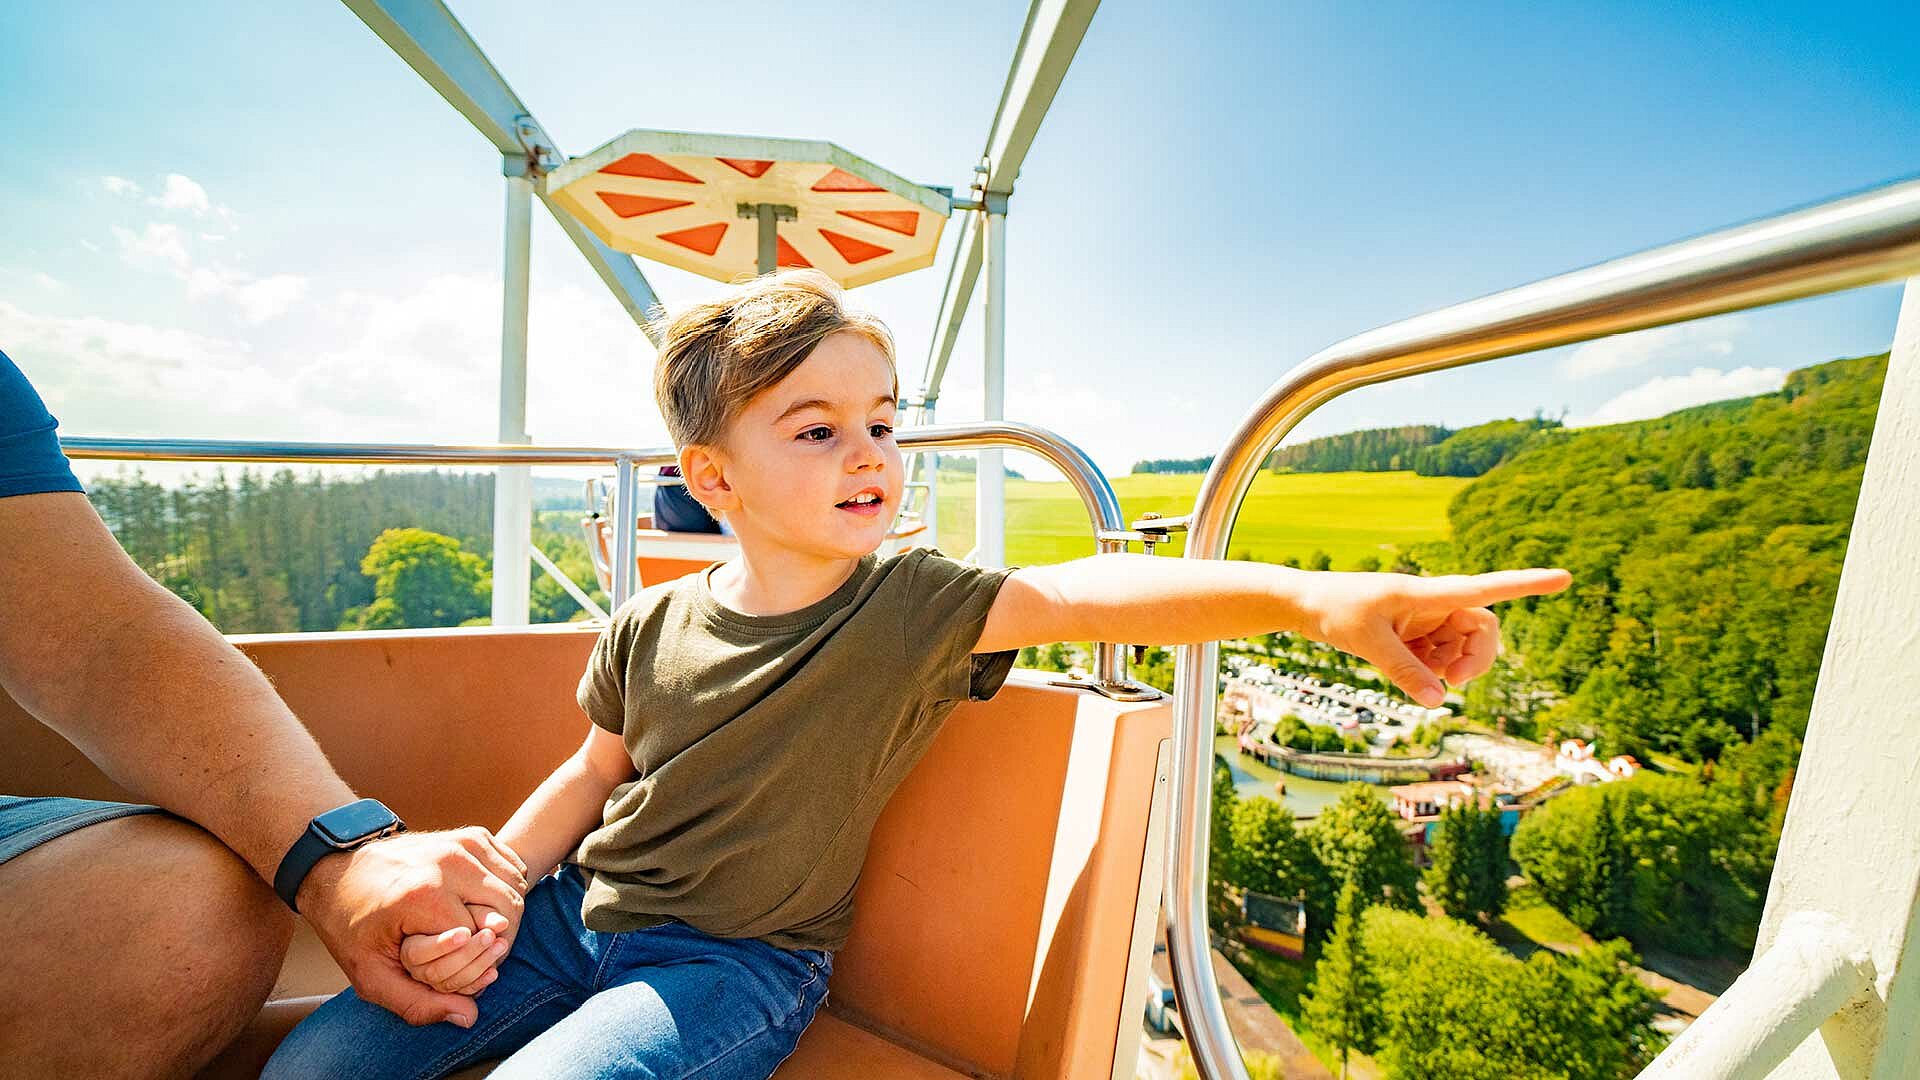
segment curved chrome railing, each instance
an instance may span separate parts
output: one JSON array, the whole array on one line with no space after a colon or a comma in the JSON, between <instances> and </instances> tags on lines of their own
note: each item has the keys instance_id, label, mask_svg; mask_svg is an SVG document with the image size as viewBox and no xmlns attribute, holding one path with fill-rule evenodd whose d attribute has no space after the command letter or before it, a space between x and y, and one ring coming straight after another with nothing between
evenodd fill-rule
<instances>
[{"instance_id":1,"label":"curved chrome railing","mask_svg":"<svg viewBox=\"0 0 1920 1080\"><path fill-rule=\"evenodd\" d=\"M1223 558L1237 513L1263 460L1286 434L1319 405L1361 386L1581 341L1898 279L1920 272L1920 182L1908 182L1655 249L1436 311L1361 334L1317 353L1276 382L1230 436L1197 493L1185 553L1190 558ZM1174 775L1176 779L1165 884L1169 907L1169 955L1178 1006L1198 1071L1205 1080L1249 1080L1226 1020L1207 953L1206 892L1213 718L1217 683L1217 643L1181 647L1176 659Z\"/></svg>"},{"instance_id":2,"label":"curved chrome railing","mask_svg":"<svg viewBox=\"0 0 1920 1080\"><path fill-rule=\"evenodd\" d=\"M494 465L613 465L616 472L614 492L615 542L612 599L616 606L633 593L635 569L634 532L643 468L673 463L677 457L672 447L644 449L502 445L434 445L271 442L73 437L60 440L70 458L94 460L336 464ZM1124 550L1125 542L1114 537L1127 529L1118 501L1108 480L1082 449L1055 433L1031 425L995 422L936 425L899 429L895 435L904 452L1010 447L1040 456L1064 474L1084 503L1098 551ZM1095 679L1104 686L1127 684L1126 648L1116 643L1095 643Z\"/></svg>"}]
</instances>

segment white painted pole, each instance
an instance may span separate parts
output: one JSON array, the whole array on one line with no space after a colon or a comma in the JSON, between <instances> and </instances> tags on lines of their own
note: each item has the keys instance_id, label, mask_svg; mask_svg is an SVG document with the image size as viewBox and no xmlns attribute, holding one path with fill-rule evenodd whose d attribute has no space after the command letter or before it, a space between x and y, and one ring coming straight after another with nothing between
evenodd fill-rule
<instances>
[{"instance_id":1,"label":"white painted pole","mask_svg":"<svg viewBox=\"0 0 1920 1080\"><path fill-rule=\"evenodd\" d=\"M1831 914L1866 949L1875 979L1871 994L1834 1014L1771 1075L1782 1080L1898 1080L1912 1077L1920 1054L1920 801L1914 798L1920 771L1912 740L1920 714L1920 593L1911 558L1920 545L1920 356L1920 277L1907 282L1800 758L1759 935L1758 951L1770 950L1796 914ZM1714 1019L1711 1008L1698 1023Z\"/></svg>"},{"instance_id":2,"label":"white painted pole","mask_svg":"<svg viewBox=\"0 0 1920 1080\"><path fill-rule=\"evenodd\" d=\"M506 444L531 444L526 428L528 312L532 183L524 174L506 177L506 194L499 414L499 442ZM493 529L494 536L492 622L496 626L523 626L529 622L530 562L532 509L530 467L501 465L496 472Z\"/></svg>"},{"instance_id":3,"label":"white painted pole","mask_svg":"<svg viewBox=\"0 0 1920 1080\"><path fill-rule=\"evenodd\" d=\"M928 483L923 509L922 520L926 526L926 546L939 547L939 513L938 464L939 454L930 451L920 455L922 479ZM935 423L935 410L933 406L923 406L920 411L919 423L929 425Z\"/></svg>"},{"instance_id":4,"label":"white painted pole","mask_svg":"<svg viewBox=\"0 0 1920 1080\"><path fill-rule=\"evenodd\" d=\"M985 326L983 419L990 421L1004 420L1006 259L1005 213L987 213L984 257L987 282L984 317ZM976 562L983 567L1005 566L1005 522L1004 451L996 448L979 452L976 485Z\"/></svg>"}]
</instances>

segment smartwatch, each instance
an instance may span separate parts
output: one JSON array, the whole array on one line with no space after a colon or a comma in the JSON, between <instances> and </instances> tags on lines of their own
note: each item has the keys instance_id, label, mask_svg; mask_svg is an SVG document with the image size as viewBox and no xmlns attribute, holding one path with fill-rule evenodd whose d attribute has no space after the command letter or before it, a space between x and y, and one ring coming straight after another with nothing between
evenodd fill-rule
<instances>
[{"instance_id":1,"label":"smartwatch","mask_svg":"<svg viewBox=\"0 0 1920 1080\"><path fill-rule=\"evenodd\" d=\"M375 799L361 799L316 816L283 858L275 874L274 888L283 901L297 913L297 893L314 865L322 858L336 852L349 851L405 829L405 824L387 807Z\"/></svg>"}]
</instances>

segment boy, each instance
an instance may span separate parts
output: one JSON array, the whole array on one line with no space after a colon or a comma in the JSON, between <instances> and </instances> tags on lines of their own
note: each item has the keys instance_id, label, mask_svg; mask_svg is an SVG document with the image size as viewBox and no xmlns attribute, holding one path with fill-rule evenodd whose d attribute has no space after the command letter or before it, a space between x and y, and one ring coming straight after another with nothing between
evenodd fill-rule
<instances>
[{"instance_id":1,"label":"boy","mask_svg":"<svg viewBox=\"0 0 1920 1080\"><path fill-rule=\"evenodd\" d=\"M443 1024L415 1029L346 991L299 1026L270 1064L267 1076L438 1076L485 1058L512 1055L493 1076L767 1077L792 1050L826 993L832 953L844 943L868 835L881 809L960 701L992 697L1022 646L1069 639L1177 643L1298 629L1370 660L1422 704L1439 704L1445 678L1460 682L1487 670L1498 647L1498 621L1482 604L1564 588L1565 571L1521 571L1451 579L1304 572L1265 564L1108 555L1023 570L973 568L920 548L881 560L875 555L901 500L904 470L891 434L898 394L890 336L876 320L845 310L839 290L821 275L804 271L773 275L669 321L655 386L689 492L736 533L740 558L643 591L619 611L595 647L577 697L593 725L581 749L540 786L499 834L536 881L511 950L501 914L480 911L482 929L409 938L401 953L414 976L443 990L478 993L479 1021L469 1030Z\"/></svg>"}]
</instances>

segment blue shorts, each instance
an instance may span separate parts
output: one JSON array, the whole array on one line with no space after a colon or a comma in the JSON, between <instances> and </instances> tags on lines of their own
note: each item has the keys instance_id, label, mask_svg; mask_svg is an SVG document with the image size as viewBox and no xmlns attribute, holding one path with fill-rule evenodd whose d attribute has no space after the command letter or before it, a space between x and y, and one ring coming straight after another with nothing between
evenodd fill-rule
<instances>
[{"instance_id":1,"label":"blue shorts","mask_svg":"<svg viewBox=\"0 0 1920 1080\"><path fill-rule=\"evenodd\" d=\"M39 845L84 827L131 815L161 812L160 808L152 806L55 797L20 797L0 796L0 865Z\"/></svg>"}]
</instances>

